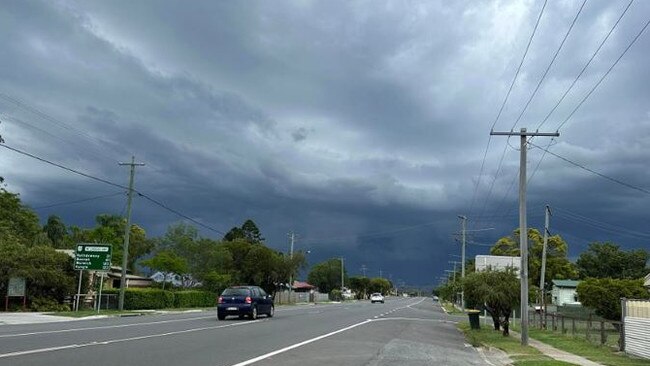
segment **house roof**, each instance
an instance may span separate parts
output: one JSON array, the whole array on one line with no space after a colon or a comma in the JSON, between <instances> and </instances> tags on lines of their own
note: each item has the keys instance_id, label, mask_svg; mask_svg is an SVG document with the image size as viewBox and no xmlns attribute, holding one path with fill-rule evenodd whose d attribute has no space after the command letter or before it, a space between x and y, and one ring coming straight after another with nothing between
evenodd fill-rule
<instances>
[{"instance_id":1,"label":"house roof","mask_svg":"<svg viewBox=\"0 0 650 366\"><path fill-rule=\"evenodd\" d=\"M306 282L296 281L294 281L293 285L293 289L315 289L316 287Z\"/></svg>"},{"instance_id":2,"label":"house roof","mask_svg":"<svg viewBox=\"0 0 650 366\"><path fill-rule=\"evenodd\" d=\"M576 288L580 281L576 280L552 280L553 285L559 287Z\"/></svg>"},{"instance_id":3,"label":"house roof","mask_svg":"<svg viewBox=\"0 0 650 366\"><path fill-rule=\"evenodd\" d=\"M650 287L650 273L646 275L644 281L644 286L646 287Z\"/></svg>"}]
</instances>

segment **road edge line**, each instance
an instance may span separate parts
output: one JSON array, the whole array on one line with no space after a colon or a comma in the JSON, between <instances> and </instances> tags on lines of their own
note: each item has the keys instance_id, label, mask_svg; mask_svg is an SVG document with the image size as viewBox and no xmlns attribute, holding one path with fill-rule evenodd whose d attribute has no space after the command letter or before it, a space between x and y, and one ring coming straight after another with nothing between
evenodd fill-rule
<instances>
[{"instance_id":1,"label":"road edge line","mask_svg":"<svg viewBox=\"0 0 650 366\"><path fill-rule=\"evenodd\" d=\"M368 319L365 321L348 326L335 331L300 342L256 357L248 360L244 361L231 365L232 366L246 366L260 361L279 354L289 351L320 340L346 331L371 322L374 320Z\"/></svg>"}]
</instances>

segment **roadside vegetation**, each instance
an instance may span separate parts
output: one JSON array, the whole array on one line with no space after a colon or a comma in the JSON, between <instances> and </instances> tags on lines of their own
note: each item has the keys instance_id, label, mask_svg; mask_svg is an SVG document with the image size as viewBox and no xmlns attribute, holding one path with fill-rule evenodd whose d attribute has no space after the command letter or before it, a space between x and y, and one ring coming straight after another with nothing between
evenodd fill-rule
<instances>
[{"instance_id":1,"label":"roadside vegetation","mask_svg":"<svg viewBox=\"0 0 650 366\"><path fill-rule=\"evenodd\" d=\"M475 347L490 347L499 349L507 353L515 366L552 366L573 365L573 364L555 360L543 354L536 349L530 346L521 346L520 341L513 337L504 337L500 331L484 328L476 330L471 330L468 323L464 322L459 324L459 328L465 335L469 343Z\"/></svg>"}]
</instances>

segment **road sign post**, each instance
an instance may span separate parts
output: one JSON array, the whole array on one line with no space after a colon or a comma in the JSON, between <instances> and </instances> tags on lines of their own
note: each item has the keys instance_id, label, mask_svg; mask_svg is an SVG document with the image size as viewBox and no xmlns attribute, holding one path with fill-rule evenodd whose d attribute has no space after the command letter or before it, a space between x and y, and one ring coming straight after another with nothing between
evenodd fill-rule
<instances>
[{"instance_id":1,"label":"road sign post","mask_svg":"<svg viewBox=\"0 0 650 366\"><path fill-rule=\"evenodd\" d=\"M81 289L83 273L84 270L107 271L110 269L112 256L112 246L109 244L87 243L78 243L75 252L74 266L75 270L80 270L78 289L76 296L75 307L75 311L79 311L79 305L81 294Z\"/></svg>"}]
</instances>

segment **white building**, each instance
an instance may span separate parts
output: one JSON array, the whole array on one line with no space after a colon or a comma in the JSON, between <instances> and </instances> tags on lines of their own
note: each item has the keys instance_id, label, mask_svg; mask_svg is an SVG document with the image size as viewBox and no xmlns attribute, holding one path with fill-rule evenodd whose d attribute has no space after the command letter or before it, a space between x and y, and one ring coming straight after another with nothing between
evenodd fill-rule
<instances>
[{"instance_id":1,"label":"white building","mask_svg":"<svg viewBox=\"0 0 650 366\"><path fill-rule=\"evenodd\" d=\"M580 304L576 290L577 286L580 282L576 280L552 280L553 286L551 294L552 294L552 303L559 306L566 305L580 305Z\"/></svg>"},{"instance_id":2,"label":"white building","mask_svg":"<svg viewBox=\"0 0 650 366\"><path fill-rule=\"evenodd\" d=\"M519 277L519 271L521 267L521 257L504 256L484 255L477 255L475 258L475 270L478 272L484 271L490 268L493 270L504 270L508 268L513 268L516 272L518 279Z\"/></svg>"}]
</instances>

